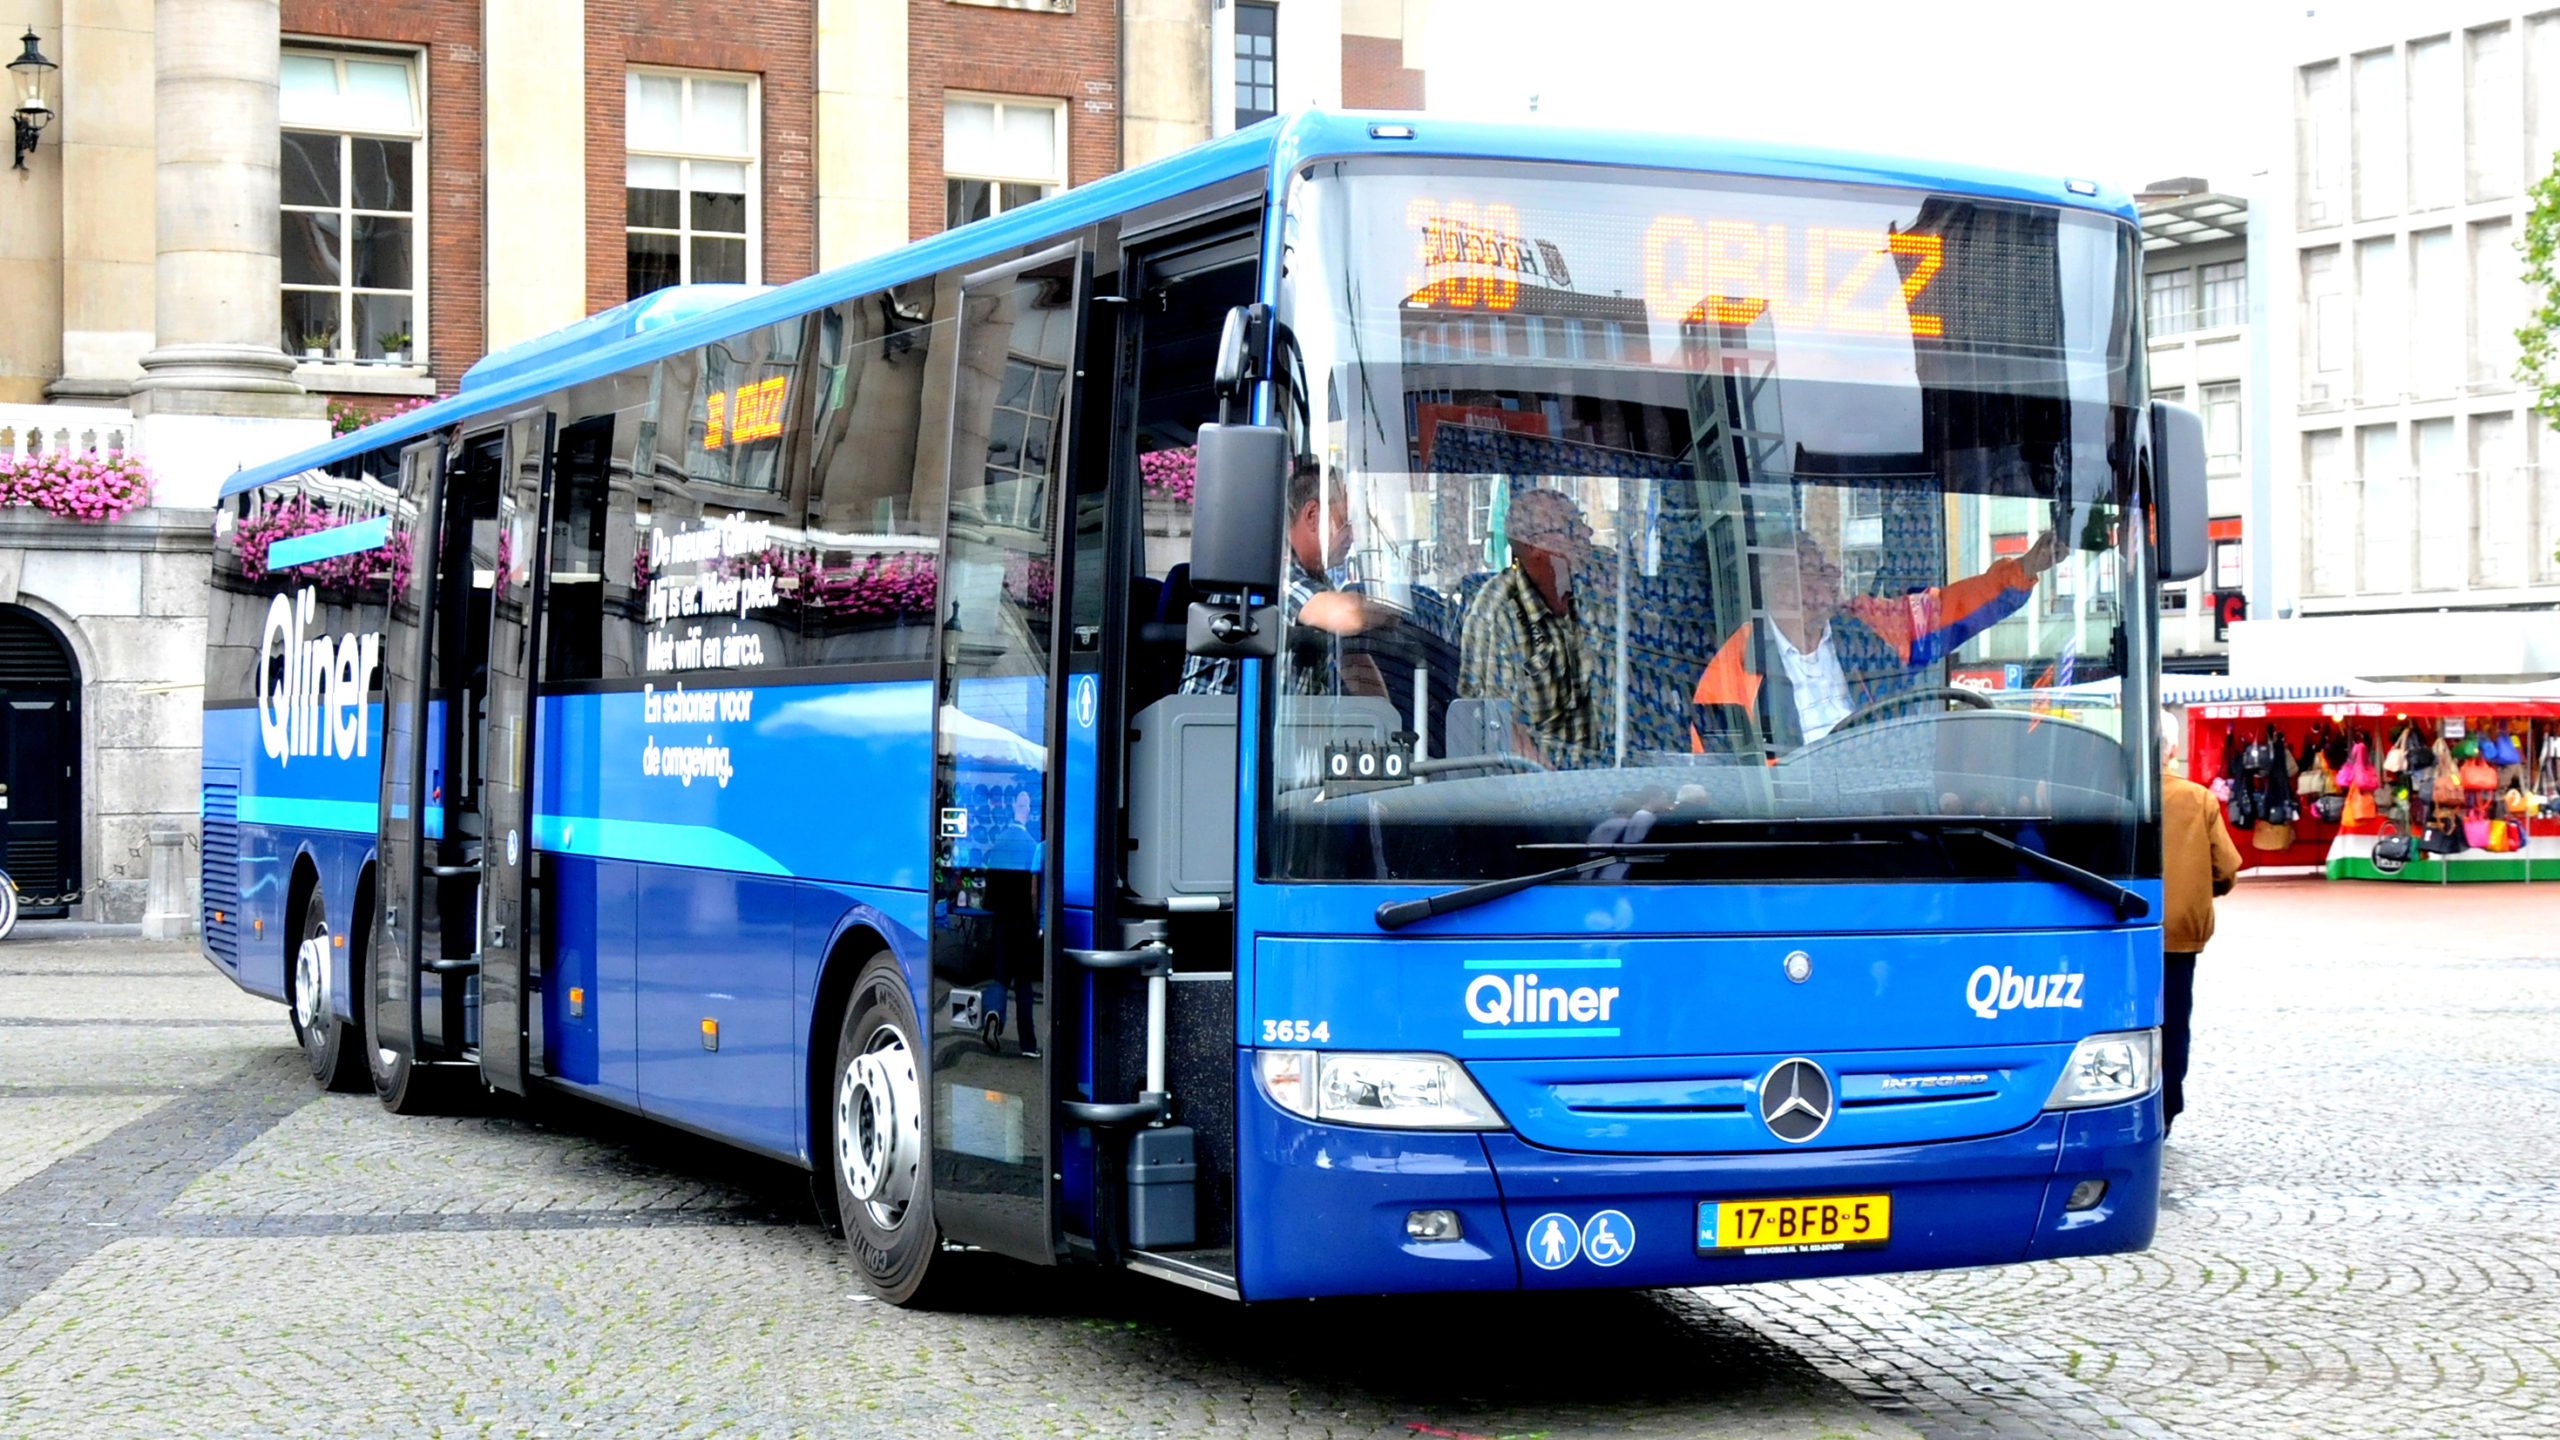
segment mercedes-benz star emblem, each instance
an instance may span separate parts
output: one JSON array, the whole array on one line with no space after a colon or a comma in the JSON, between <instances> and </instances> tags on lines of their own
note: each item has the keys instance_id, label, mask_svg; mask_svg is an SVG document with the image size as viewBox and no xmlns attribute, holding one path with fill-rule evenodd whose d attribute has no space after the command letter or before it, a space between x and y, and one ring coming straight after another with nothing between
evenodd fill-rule
<instances>
[{"instance_id":1,"label":"mercedes-benz star emblem","mask_svg":"<svg viewBox=\"0 0 2560 1440\"><path fill-rule=\"evenodd\" d=\"M1784 958L1782 964L1784 973L1791 982L1802 984L1808 979L1811 971L1811 963L1809 955L1800 949L1789 953Z\"/></svg>"},{"instance_id":2,"label":"mercedes-benz star emblem","mask_svg":"<svg viewBox=\"0 0 2560 1440\"><path fill-rule=\"evenodd\" d=\"M1801 1057L1781 1062L1764 1075L1759 1088L1758 1109L1764 1123L1782 1142L1801 1143L1812 1139L1826 1127L1833 1110L1833 1090L1827 1077L1818 1065Z\"/></svg>"}]
</instances>

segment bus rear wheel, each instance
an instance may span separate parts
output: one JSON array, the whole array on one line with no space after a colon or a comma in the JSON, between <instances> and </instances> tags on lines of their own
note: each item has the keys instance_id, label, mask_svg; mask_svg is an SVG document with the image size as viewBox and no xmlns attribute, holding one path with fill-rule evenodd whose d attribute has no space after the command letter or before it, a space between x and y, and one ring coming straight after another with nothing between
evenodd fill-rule
<instances>
[{"instance_id":1,"label":"bus rear wheel","mask_svg":"<svg viewBox=\"0 0 2560 1440\"><path fill-rule=\"evenodd\" d=\"M361 1056L362 1040L359 1026L340 1020L335 1013L333 939L327 923L324 894L315 882L305 899L297 944L288 973L290 1019L314 1080L328 1091L350 1091L362 1088L366 1077Z\"/></svg>"},{"instance_id":2,"label":"bus rear wheel","mask_svg":"<svg viewBox=\"0 0 2560 1440\"><path fill-rule=\"evenodd\" d=\"M884 951L865 964L844 1014L837 1041L821 1154L831 1173L836 1204L857 1269L866 1288L883 1300L902 1305L933 1304L940 1241L933 1213L929 1133L924 1119L926 1058L911 992L894 957Z\"/></svg>"}]
</instances>

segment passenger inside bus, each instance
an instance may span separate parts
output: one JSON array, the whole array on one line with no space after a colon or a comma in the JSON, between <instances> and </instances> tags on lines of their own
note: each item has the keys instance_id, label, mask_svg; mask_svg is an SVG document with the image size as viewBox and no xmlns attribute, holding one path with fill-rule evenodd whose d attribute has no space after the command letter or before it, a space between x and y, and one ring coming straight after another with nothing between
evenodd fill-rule
<instances>
[{"instance_id":1,"label":"passenger inside bus","mask_svg":"<svg viewBox=\"0 0 2560 1440\"><path fill-rule=\"evenodd\" d=\"M1562 492L1534 487L1512 496L1505 530L1512 564L1479 589L1466 607L1460 642L1459 696L1505 702L1510 713L1510 751L1561 768L1595 764L1601 744L1601 717L1594 699L1598 683L1575 604L1573 572L1590 558L1592 531L1577 505Z\"/></svg>"},{"instance_id":2,"label":"passenger inside bus","mask_svg":"<svg viewBox=\"0 0 2560 1440\"><path fill-rule=\"evenodd\" d=\"M1799 531L1790 547L1782 538L1760 551L1762 612L1729 633L1701 674L1693 698L1691 747L1694 753L1782 755L1822 738L1858 710L1904 692L1913 671L1949 657L1962 643L2020 608L2055 558L2055 537L2049 530L2020 557L1998 559L1980 575L1892 598L1841 595L1842 565L1814 533ZM1861 657L1854 675L1842 660L1844 650Z\"/></svg>"},{"instance_id":3,"label":"passenger inside bus","mask_svg":"<svg viewBox=\"0 0 2560 1440\"><path fill-rule=\"evenodd\" d=\"M1348 559L1356 539L1346 487L1338 475L1326 482L1320 461L1301 456L1288 482L1286 539L1290 565L1283 616L1300 651L1323 651L1322 663L1306 663L1316 657L1306 653L1289 673L1296 693L1385 696L1388 690L1373 658L1363 653L1340 654L1324 637L1349 637L1385 631L1397 622L1393 611L1352 589L1335 587L1328 573ZM1233 659L1192 656L1185 665L1179 690L1188 694L1234 694L1238 663Z\"/></svg>"}]
</instances>

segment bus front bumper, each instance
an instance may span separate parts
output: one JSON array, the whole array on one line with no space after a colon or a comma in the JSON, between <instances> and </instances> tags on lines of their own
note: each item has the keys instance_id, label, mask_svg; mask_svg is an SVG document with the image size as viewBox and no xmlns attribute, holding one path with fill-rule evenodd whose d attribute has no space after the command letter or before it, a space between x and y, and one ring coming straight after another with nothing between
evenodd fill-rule
<instances>
[{"instance_id":1,"label":"bus front bumper","mask_svg":"<svg viewBox=\"0 0 2560 1440\"><path fill-rule=\"evenodd\" d=\"M1509 1133L1397 1132L1312 1123L1274 1107L1248 1077L1239 1090L1239 1279L1246 1300L1454 1290L1693 1286L1958 1267L2138 1250L2148 1246L2156 1224L2162 1132L2158 1093L2128 1104L2045 1114L2004 1135L1920 1145L1711 1155L1622 1155L1562 1152L1532 1146ZM1878 1194L1891 1196L1891 1237L1882 1248L1749 1254L1699 1252L1700 1202ZM1405 1229L1413 1211L1456 1210L1464 1233L1457 1241L1417 1241ZM2104 1181L2104 1198L2077 1211L2066 1207L2082 1181Z\"/></svg>"}]
</instances>

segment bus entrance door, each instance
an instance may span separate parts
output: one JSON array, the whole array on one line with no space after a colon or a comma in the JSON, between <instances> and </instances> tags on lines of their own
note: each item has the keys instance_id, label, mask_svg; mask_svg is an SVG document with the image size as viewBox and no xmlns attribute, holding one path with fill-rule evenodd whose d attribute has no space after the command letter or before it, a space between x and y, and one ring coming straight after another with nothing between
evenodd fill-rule
<instances>
[{"instance_id":1,"label":"bus entrance door","mask_svg":"<svg viewBox=\"0 0 2560 1440\"><path fill-rule=\"evenodd\" d=\"M467 437L447 464L442 446L419 446L404 457L403 501L418 518L386 635L384 676L390 739L383 775L378 890L382 923L369 989L374 1010L375 1081L387 1102L404 1109L418 1062L475 1061L487 1083L520 1093L524 1085L524 786L530 739L526 677L540 479L540 416Z\"/></svg>"},{"instance_id":2,"label":"bus entrance door","mask_svg":"<svg viewBox=\"0 0 2560 1440\"><path fill-rule=\"evenodd\" d=\"M967 279L962 291L936 690L932 836L930 1120L936 1219L947 1238L1042 1264L1055 1259L1051 1061L1061 815L1053 741L1058 728L1057 607L1080 312L1088 262L1072 245Z\"/></svg>"}]
</instances>

